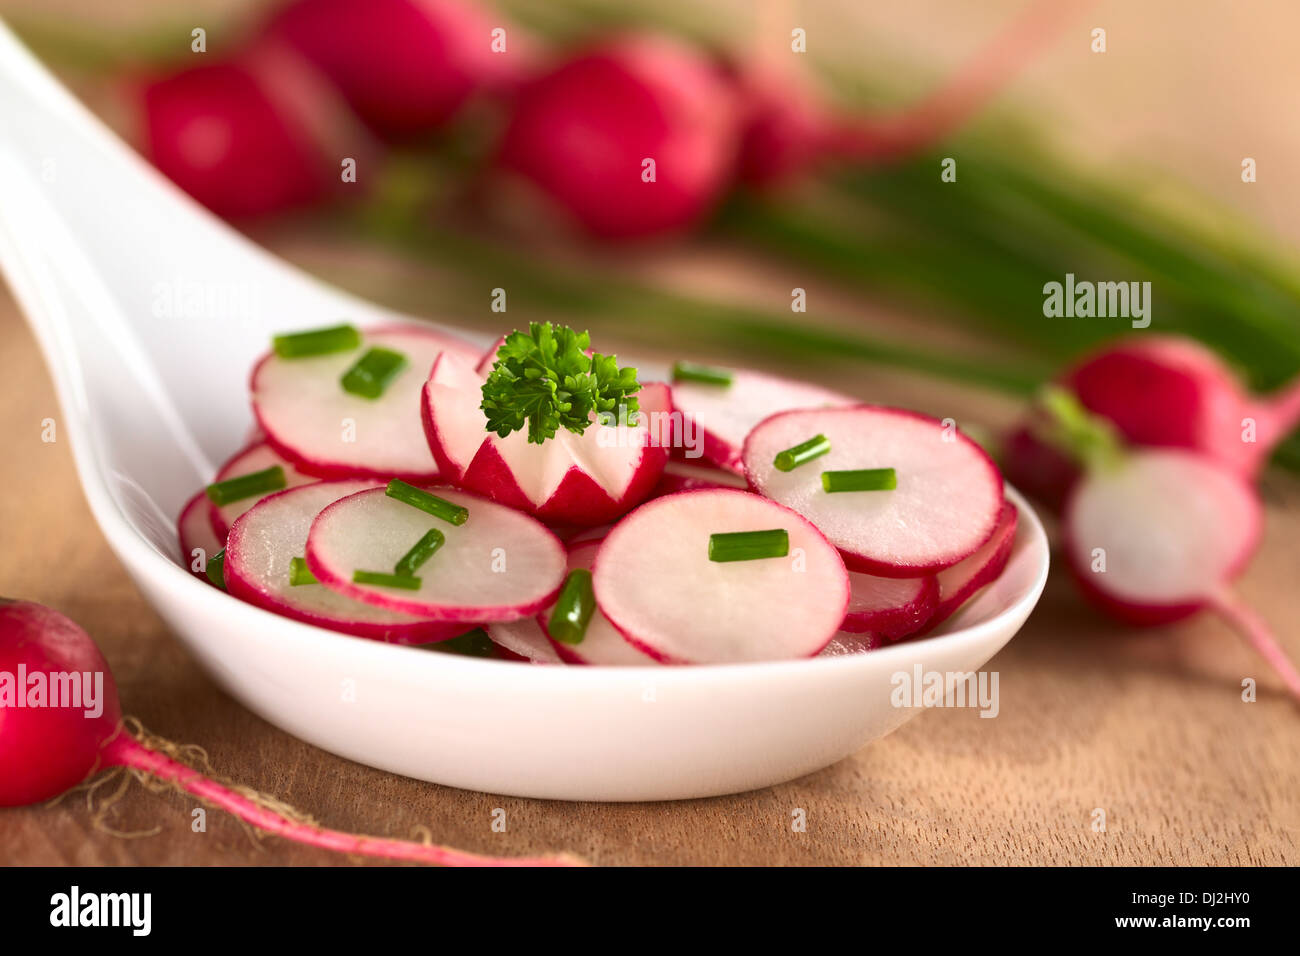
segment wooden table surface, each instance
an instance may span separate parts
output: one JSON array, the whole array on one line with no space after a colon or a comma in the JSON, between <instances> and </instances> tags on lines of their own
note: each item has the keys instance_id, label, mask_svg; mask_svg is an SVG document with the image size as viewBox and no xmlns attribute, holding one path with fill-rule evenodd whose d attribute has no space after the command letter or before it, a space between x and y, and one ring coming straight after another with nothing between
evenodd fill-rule
<instances>
[{"instance_id":1,"label":"wooden table surface","mask_svg":"<svg viewBox=\"0 0 1300 956\"><path fill-rule=\"evenodd\" d=\"M427 826L437 841L484 853L525 854L564 848L599 864L1292 864L1300 862L1300 711L1279 691L1280 685L1220 623L1207 617L1145 634L1122 633L1084 607L1066 580L1054 576L1039 607L1019 636L988 666L1001 674L1001 713L983 720L972 710L931 711L837 765L796 781L750 794L675 803L587 804L529 800L456 790L394 776L322 752L266 724L220 692L168 633L109 550L80 492L67 441L42 442L42 419L61 418L42 359L11 298L0 298L0 367L5 373L0 419L0 594L47 603L81 623L97 639L115 673L126 711L163 737L204 746L220 773L288 801L333 827L401 837ZM0 864L330 864L348 861L274 839L254 840L243 827L218 812L209 812L206 832L191 831L192 799L132 785L106 823L118 831L154 833L129 840L95 827L83 796L56 805L0 810ZM1267 540L1240 586L1300 656L1300 603L1293 598L1300 558L1300 482L1270 474ZM885 377L870 390L880 400L915 401L925 383ZM1259 678L1259 701L1243 703L1239 684L1244 675ZM991 403L972 393L965 402L975 420ZM492 810L507 810L508 832L492 833ZM806 811L807 832L791 831L794 809ZM1092 829L1095 808L1105 810L1106 832Z\"/></svg>"}]
</instances>

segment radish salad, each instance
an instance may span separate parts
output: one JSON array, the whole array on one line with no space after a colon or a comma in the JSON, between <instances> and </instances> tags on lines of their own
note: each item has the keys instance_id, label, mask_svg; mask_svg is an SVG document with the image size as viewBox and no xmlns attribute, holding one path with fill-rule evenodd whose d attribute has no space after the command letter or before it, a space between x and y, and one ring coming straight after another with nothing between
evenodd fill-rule
<instances>
[{"instance_id":1,"label":"radish salad","mask_svg":"<svg viewBox=\"0 0 1300 956\"><path fill-rule=\"evenodd\" d=\"M191 572L243 601L298 620L358 637L540 664L605 666L729 663L857 653L928 632L1002 572L1016 536L1017 508L1004 498L1001 473L983 450L952 425L908 410L866 404L817 386L760 373L677 362L668 382L640 381L636 370L592 350L587 333L536 322L482 350L447 333L417 326L359 328L343 325L277 336L251 373L251 401L259 432L184 506L178 521L181 552Z\"/></svg>"}]
</instances>

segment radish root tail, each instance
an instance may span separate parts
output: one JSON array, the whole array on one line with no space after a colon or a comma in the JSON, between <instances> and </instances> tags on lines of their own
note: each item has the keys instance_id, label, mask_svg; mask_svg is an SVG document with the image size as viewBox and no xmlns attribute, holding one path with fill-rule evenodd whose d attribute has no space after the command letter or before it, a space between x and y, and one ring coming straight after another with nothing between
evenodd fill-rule
<instances>
[{"instance_id":1,"label":"radish root tail","mask_svg":"<svg viewBox=\"0 0 1300 956\"><path fill-rule=\"evenodd\" d=\"M1266 621L1255 611L1233 593L1223 590L1213 597L1212 606L1232 629L1238 632L1275 671L1281 678L1290 693L1296 701L1300 703L1300 674Z\"/></svg>"},{"instance_id":2,"label":"radish root tail","mask_svg":"<svg viewBox=\"0 0 1300 956\"><path fill-rule=\"evenodd\" d=\"M116 733L103 745L103 764L127 769L151 790L173 789L194 796L209 806L227 811L256 832L279 836L308 845L359 857L373 857L449 866L583 866L586 862L567 853L530 859L485 856L435 844L426 827L417 843L327 829L313 818L274 797L213 774L206 752L194 745L180 745L150 733L135 718L124 718ZM125 784L107 801L111 807L125 790ZM98 813L108 812L103 805Z\"/></svg>"},{"instance_id":3,"label":"radish root tail","mask_svg":"<svg viewBox=\"0 0 1300 956\"><path fill-rule=\"evenodd\" d=\"M966 122L973 114L996 95L1065 24L1093 4L1096 0L1035 0L1010 26L974 55L934 91L917 103L893 117L851 124L833 136L832 151L847 158L884 160L899 159L942 139Z\"/></svg>"}]
</instances>

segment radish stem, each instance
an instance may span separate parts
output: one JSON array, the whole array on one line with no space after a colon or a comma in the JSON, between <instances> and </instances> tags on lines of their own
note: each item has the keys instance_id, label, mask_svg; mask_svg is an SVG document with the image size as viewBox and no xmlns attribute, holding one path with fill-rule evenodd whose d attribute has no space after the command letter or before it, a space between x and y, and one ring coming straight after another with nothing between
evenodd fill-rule
<instances>
[{"instance_id":1,"label":"radish stem","mask_svg":"<svg viewBox=\"0 0 1300 956\"><path fill-rule=\"evenodd\" d=\"M1268 448L1272 448L1300 425L1300 378L1297 378L1279 390L1262 400L1260 410L1256 413L1257 423L1257 431L1256 440Z\"/></svg>"},{"instance_id":2,"label":"radish stem","mask_svg":"<svg viewBox=\"0 0 1300 956\"><path fill-rule=\"evenodd\" d=\"M1059 29L1093 0L1036 0L1009 28L978 52L935 91L896 117L859 122L832 134L832 150L841 157L878 160L899 158L943 138L959 126L1006 85Z\"/></svg>"},{"instance_id":3,"label":"radish stem","mask_svg":"<svg viewBox=\"0 0 1300 956\"><path fill-rule=\"evenodd\" d=\"M1221 588L1211 597L1210 606L1257 651L1282 679L1288 690L1296 700L1300 702L1300 674L1268 624L1259 614L1226 588Z\"/></svg>"},{"instance_id":4,"label":"radish stem","mask_svg":"<svg viewBox=\"0 0 1300 956\"><path fill-rule=\"evenodd\" d=\"M351 834L292 819L281 812L263 806L254 798L209 779L197 771L162 753L146 746L125 731L119 731L102 749L105 765L127 767L166 781L260 830L311 846L343 853L450 866L558 866L581 865L581 861L567 855L533 858L505 858L479 855L441 846Z\"/></svg>"}]
</instances>

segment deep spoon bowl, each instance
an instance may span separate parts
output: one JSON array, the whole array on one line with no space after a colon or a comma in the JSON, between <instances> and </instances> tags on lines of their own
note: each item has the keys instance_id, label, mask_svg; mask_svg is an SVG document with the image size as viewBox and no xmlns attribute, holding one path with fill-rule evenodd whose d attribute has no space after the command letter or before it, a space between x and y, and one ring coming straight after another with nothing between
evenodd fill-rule
<instances>
[{"instance_id":1,"label":"deep spoon bowl","mask_svg":"<svg viewBox=\"0 0 1300 956\"><path fill-rule=\"evenodd\" d=\"M103 127L0 25L0 265L41 346L53 376L83 489L104 535L144 595L194 656L229 693L273 724L328 751L386 770L443 784L520 796L585 800L651 800L699 797L747 790L791 779L835 762L916 715L893 691L918 673L962 674L980 669L1020 628L1040 596L1048 569L1048 544L1036 515L1012 488L1006 492L1022 513L1014 551L1004 574L932 636L862 654L757 664L651 668L543 667L447 655L344 636L271 614L203 584L185 571L174 534L175 518L186 498L212 477L217 463L241 444L251 424L246 387L248 371L274 333L350 321L359 325L415 321L328 287L268 254L198 207Z\"/></svg>"}]
</instances>

